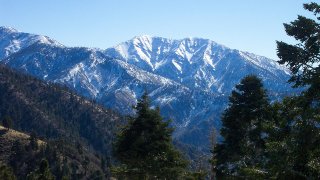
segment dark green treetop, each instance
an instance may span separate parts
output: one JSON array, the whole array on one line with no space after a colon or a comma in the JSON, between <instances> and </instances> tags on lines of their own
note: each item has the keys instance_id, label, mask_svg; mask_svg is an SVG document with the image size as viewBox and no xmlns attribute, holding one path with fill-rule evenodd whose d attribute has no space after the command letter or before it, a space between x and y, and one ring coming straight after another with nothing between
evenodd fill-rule
<instances>
[{"instance_id":1,"label":"dark green treetop","mask_svg":"<svg viewBox=\"0 0 320 180\"><path fill-rule=\"evenodd\" d=\"M309 18L302 16L298 16L298 18L292 22L288 24L284 23L285 30L288 35L295 38L299 43L295 45L288 44L284 42L277 42L277 46L278 56L280 59L279 64L286 64L290 69L293 75L289 81L294 82L296 87L301 86L309 85L309 88L307 92L308 95L319 99L320 79L320 26L319 22L320 18L320 5L316 3L310 3L308 4L304 4L304 8L309 11L313 13L314 18Z\"/></svg>"},{"instance_id":2,"label":"dark green treetop","mask_svg":"<svg viewBox=\"0 0 320 180\"><path fill-rule=\"evenodd\" d=\"M3 120L2 121L2 125L6 128L7 128L8 131L11 127L12 129L13 123L13 122L10 116L4 116Z\"/></svg>"},{"instance_id":3,"label":"dark green treetop","mask_svg":"<svg viewBox=\"0 0 320 180\"><path fill-rule=\"evenodd\" d=\"M164 121L160 114L159 108L155 109L150 109L150 101L148 96L146 92L138 102L135 108L137 111L137 115L130 120L128 125L122 129L115 144L114 152L117 158L127 167L126 171L139 178L149 178L153 177L160 178L172 178L176 179L183 175L186 166L186 162L178 151L174 147L172 143L172 135L173 129L169 127L169 121Z\"/></svg>"},{"instance_id":4,"label":"dark green treetop","mask_svg":"<svg viewBox=\"0 0 320 180\"><path fill-rule=\"evenodd\" d=\"M305 9L313 13L314 17L310 18L300 16L294 21L288 24L284 24L287 34L295 38L299 43L295 45L291 45L284 42L277 42L278 48L278 55L280 59L279 63L287 65L293 74L290 81L295 83L295 87L303 86L307 89L299 96L286 98L280 103L273 104L273 120L268 125L268 138L266 144L266 150L269 155L267 164L271 178L278 179L282 179L286 178L293 179L320 179L320 125L320 56L320 27L319 20L320 6L316 3L303 4Z\"/></svg>"},{"instance_id":5,"label":"dark green treetop","mask_svg":"<svg viewBox=\"0 0 320 180\"><path fill-rule=\"evenodd\" d=\"M240 83L236 87L229 98L229 106L225 111L222 117L222 123L221 134L224 138L222 142L216 146L215 151L216 162L218 172L218 176L233 176L240 177L245 175L244 171L250 169L250 168L255 169L259 167L264 159L264 150L263 123L268 120L269 104L266 93L266 92L260 79L252 74L242 79Z\"/></svg>"},{"instance_id":6,"label":"dark green treetop","mask_svg":"<svg viewBox=\"0 0 320 180\"><path fill-rule=\"evenodd\" d=\"M27 180L53 180L55 179L50 170L48 161L45 159L43 159L40 163L40 164L39 168L35 171L30 173L27 177Z\"/></svg>"},{"instance_id":7,"label":"dark green treetop","mask_svg":"<svg viewBox=\"0 0 320 180\"><path fill-rule=\"evenodd\" d=\"M0 179L3 180L16 180L16 178L11 168L5 165L0 165Z\"/></svg>"}]
</instances>

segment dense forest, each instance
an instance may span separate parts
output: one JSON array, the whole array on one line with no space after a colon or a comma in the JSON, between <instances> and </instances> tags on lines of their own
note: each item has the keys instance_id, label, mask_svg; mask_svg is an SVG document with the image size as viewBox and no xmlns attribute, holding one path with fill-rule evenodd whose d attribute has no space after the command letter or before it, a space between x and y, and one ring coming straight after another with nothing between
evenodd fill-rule
<instances>
[{"instance_id":1,"label":"dense forest","mask_svg":"<svg viewBox=\"0 0 320 180\"><path fill-rule=\"evenodd\" d=\"M18 161L15 165L14 172L21 177L25 177L28 170L25 171L21 169L33 169L36 165L40 163L41 158L49 159L49 163L55 163L53 159L58 155L50 157L49 153L43 153L46 151L56 151L64 156L73 155L69 159L78 160L85 163L93 164L91 170L94 171L98 170L103 171L100 167L100 161L110 161L111 157L112 144L117 124L122 122L121 117L115 112L106 109L89 100L87 100L73 93L66 88L58 85L47 83L14 71L3 66L0 66L0 116L3 125L22 132L32 135L47 142L47 146L43 147L41 152L30 152L23 155L27 159L14 157ZM84 174L81 170L73 172L78 176L88 176L89 173ZM23 143L18 149L28 149ZM80 151L87 152L88 155L81 155ZM34 163L27 162L32 159ZM13 160L7 158L7 162ZM32 158L35 156L39 158Z\"/></svg>"},{"instance_id":2,"label":"dense forest","mask_svg":"<svg viewBox=\"0 0 320 180\"><path fill-rule=\"evenodd\" d=\"M21 132L10 129L6 129L0 126L0 131L1 135L0 140L0 150L1 154L0 159L1 164L0 171L0 179L18 179L54 179L52 178L61 179L81 179L85 178L92 179L103 179L108 172L106 160L80 145L76 146L66 140L60 139L53 140L53 139L45 141L41 140L33 133L29 135ZM39 171L45 162L45 169L43 166Z\"/></svg>"},{"instance_id":3,"label":"dense forest","mask_svg":"<svg viewBox=\"0 0 320 180\"><path fill-rule=\"evenodd\" d=\"M284 42L277 42L278 55L280 59L279 63L287 65L292 72L292 76L289 81L294 83L294 87L306 87L305 91L299 95L285 98L281 102L270 103L267 97L265 88L258 77L253 75L245 77L235 88L229 98L229 106L222 116L222 120L223 126L221 130L221 134L223 138L222 142L215 145L213 149L212 168L218 178L261 179L320 179L320 131L319 127L320 121L320 46L320 28L319 23L320 5L314 3L304 4L304 8L314 14L315 18L311 19L298 15L298 19L288 24L283 24L288 35L294 37L299 43L296 45L291 45Z\"/></svg>"},{"instance_id":4,"label":"dense forest","mask_svg":"<svg viewBox=\"0 0 320 180\"><path fill-rule=\"evenodd\" d=\"M320 5L316 3L303 4L305 9L313 14L312 19L300 16L294 21L284 25L287 34L297 40L299 44L293 45L282 42L277 42L277 51L280 59L279 63L287 66L292 74L290 81L295 87L305 89L301 94L287 97L272 103L268 97L267 89L257 75L247 75L236 85L229 97L229 105L221 116L222 126L220 130L221 138L215 130L211 135L212 145L211 149L212 157L205 160L211 163L211 170L199 166L191 171L187 156L178 151L179 142L174 145L172 137L173 129L170 125L170 120L163 119L160 113L160 107L151 108L147 92L143 95L134 108L136 114L124 118L115 112L104 108L92 100L88 100L59 85L41 81L34 78L14 71L4 66L0 65L0 117L3 127L0 125L0 179L35 179L39 180L66 179L210 179L320 179L320 35Z\"/></svg>"},{"instance_id":5,"label":"dense forest","mask_svg":"<svg viewBox=\"0 0 320 180\"><path fill-rule=\"evenodd\" d=\"M22 179L37 169L43 160L47 160L53 177L59 179L63 178L68 179L86 179L90 177L95 177L99 179L105 179L110 178L112 172L114 176L123 177L125 173L122 169L123 167L119 161L114 157L113 146L116 136L123 126L127 127L126 122L131 122L134 117L123 117L118 114L99 105L95 102L84 98L75 94L67 88L59 85L45 82L24 74L20 73L1 65L0 68L0 116L2 125L11 130L2 129L0 141L1 148L4 153L0 156L1 162L4 163L3 173L11 172ZM173 129L169 126L169 122L162 120L158 110L154 111L148 105L147 110L154 113L164 128L157 131L159 133L166 133L166 143L171 153L181 159L180 175L184 177L188 177L192 178L199 175L188 170L187 166L192 165L187 163L189 158L188 155L182 156L175 146L190 154L196 154L189 149L186 145L178 142L173 143L171 135ZM27 134L23 135L31 138L22 138L16 137L9 141L6 140L14 129ZM35 144L32 139L42 140L44 143L40 146L30 144ZM167 128L167 132L161 131ZM143 125L144 121L139 124ZM118 159L122 159L120 155ZM153 120L154 116L150 118ZM30 148L34 146L37 148Z\"/></svg>"}]
</instances>

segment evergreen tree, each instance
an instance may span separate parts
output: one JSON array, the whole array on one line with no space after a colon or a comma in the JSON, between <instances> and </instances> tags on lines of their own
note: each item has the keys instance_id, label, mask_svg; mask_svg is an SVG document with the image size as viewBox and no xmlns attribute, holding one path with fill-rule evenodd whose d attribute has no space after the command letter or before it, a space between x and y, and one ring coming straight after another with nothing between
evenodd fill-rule
<instances>
[{"instance_id":1,"label":"evergreen tree","mask_svg":"<svg viewBox=\"0 0 320 180\"><path fill-rule=\"evenodd\" d=\"M9 163L13 170L17 172L19 170L19 166L25 157L26 155L26 151L24 146L19 140L15 140L11 148L11 150L12 154L11 154L9 159L10 159Z\"/></svg>"},{"instance_id":2,"label":"evergreen tree","mask_svg":"<svg viewBox=\"0 0 320 180\"><path fill-rule=\"evenodd\" d=\"M285 30L288 35L294 37L299 43L295 45L288 44L284 42L277 42L277 46L278 56L280 59L279 64L286 64L290 69L293 75L289 81L294 82L296 87L308 85L309 86L306 95L310 98L319 101L320 95L320 33L320 26L319 22L320 18L320 5L316 3L310 3L308 4L304 4L304 8L314 14L315 18L309 18L302 16L298 16L298 18L294 21L289 24L284 24Z\"/></svg>"},{"instance_id":3,"label":"evergreen tree","mask_svg":"<svg viewBox=\"0 0 320 180\"><path fill-rule=\"evenodd\" d=\"M216 129L213 128L210 134L210 151L212 154L211 159L210 157L209 161L211 165L210 172L210 176L211 178L209 179L215 180L216 178L217 169L216 164L217 166L217 160L216 156L215 149L217 145L218 139L218 135Z\"/></svg>"},{"instance_id":4,"label":"evergreen tree","mask_svg":"<svg viewBox=\"0 0 320 180\"><path fill-rule=\"evenodd\" d=\"M11 117L9 116L5 116L2 121L3 126L6 128L7 128L8 131L11 127L12 128L13 123Z\"/></svg>"},{"instance_id":5,"label":"evergreen tree","mask_svg":"<svg viewBox=\"0 0 320 180\"><path fill-rule=\"evenodd\" d=\"M266 92L260 79L253 75L249 75L241 80L240 84L236 85L236 89L234 90L229 98L229 106L225 111L222 117L222 125L221 134L224 138L222 142L216 146L215 151L216 164L218 172L217 173L218 176L237 176L235 177L245 176L249 174L253 175L260 172L259 167L261 168L264 158L264 149L265 141L263 137L263 124L268 119L269 105Z\"/></svg>"},{"instance_id":6,"label":"evergreen tree","mask_svg":"<svg viewBox=\"0 0 320 180\"><path fill-rule=\"evenodd\" d=\"M131 118L128 125L121 131L115 144L114 152L117 158L128 168L124 170L133 176L130 178L147 179L160 178L175 179L179 179L184 171L187 162L182 158L180 153L173 147L171 136L173 129L169 127L169 122L164 122L160 114L159 109L150 109L150 105L149 98L145 92L144 94L137 104L135 108L137 110L137 114L135 118Z\"/></svg>"},{"instance_id":7,"label":"evergreen tree","mask_svg":"<svg viewBox=\"0 0 320 180\"><path fill-rule=\"evenodd\" d=\"M269 157L268 166L272 177L274 178L309 179L320 179L320 125L320 57L320 26L319 22L320 6L316 3L304 4L304 8L314 14L315 18L307 18L299 15L297 19L289 24L284 24L287 34L295 38L299 43L296 45L291 45L284 42L277 42L278 48L278 55L280 59L279 63L285 64L289 67L293 74L290 81L295 83L295 87L304 86L306 90L300 96L283 99L283 102L274 105L274 120L268 125L269 131L269 136L266 144Z\"/></svg>"},{"instance_id":8,"label":"evergreen tree","mask_svg":"<svg viewBox=\"0 0 320 180\"><path fill-rule=\"evenodd\" d=\"M11 168L8 167L4 165L1 165L0 168L0 179L3 180L15 180L16 178Z\"/></svg>"},{"instance_id":9,"label":"evergreen tree","mask_svg":"<svg viewBox=\"0 0 320 180\"><path fill-rule=\"evenodd\" d=\"M70 169L68 165L68 162L66 158L63 159L62 173L62 177L66 179L69 179L70 177Z\"/></svg>"},{"instance_id":10,"label":"evergreen tree","mask_svg":"<svg viewBox=\"0 0 320 180\"><path fill-rule=\"evenodd\" d=\"M55 179L50 170L48 161L44 159L40 162L40 164L39 168L35 171L29 174L27 177L28 180L53 180Z\"/></svg>"},{"instance_id":11,"label":"evergreen tree","mask_svg":"<svg viewBox=\"0 0 320 180\"><path fill-rule=\"evenodd\" d=\"M320 134L319 127L312 123L320 122L319 111L312 108L307 109L304 107L307 102L303 96L299 97L290 97L286 98L280 103L275 103L273 106L273 120L268 123L267 129L268 137L266 143L266 149L268 156L268 160L267 165L270 177L277 179L282 179L286 178L293 179L320 179L320 149L319 145L320 141Z\"/></svg>"},{"instance_id":12,"label":"evergreen tree","mask_svg":"<svg viewBox=\"0 0 320 180\"><path fill-rule=\"evenodd\" d=\"M38 145L36 133L35 132L31 132L29 140L30 140L29 145L30 146L32 150L37 150L38 149Z\"/></svg>"}]
</instances>

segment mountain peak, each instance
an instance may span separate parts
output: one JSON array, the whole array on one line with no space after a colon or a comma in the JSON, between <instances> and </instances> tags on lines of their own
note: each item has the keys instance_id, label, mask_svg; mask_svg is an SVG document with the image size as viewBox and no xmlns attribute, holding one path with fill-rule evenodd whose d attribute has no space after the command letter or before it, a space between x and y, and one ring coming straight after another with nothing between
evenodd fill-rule
<instances>
[{"instance_id":1,"label":"mountain peak","mask_svg":"<svg viewBox=\"0 0 320 180\"><path fill-rule=\"evenodd\" d=\"M0 41L1 39L0 48L0 61L14 53L19 51L31 45L36 43L41 44L46 44L52 46L56 46L63 47L63 45L56 41L46 36L27 33L21 32L11 27L1 26L0 27Z\"/></svg>"},{"instance_id":2,"label":"mountain peak","mask_svg":"<svg viewBox=\"0 0 320 180\"><path fill-rule=\"evenodd\" d=\"M4 34L0 44L0 57L9 57L3 62L7 65L48 81L64 84L86 97L96 100L107 107L111 107L123 113L134 113L130 106L136 104L137 100L145 90L149 92L152 105L161 107L162 113L166 119L172 119L173 126L177 128L175 137L180 138L185 142L202 147L209 147L208 139L198 139L209 133L211 125L220 128L220 115L228 104L228 97L235 85L245 76L251 74L256 74L263 79L264 84L272 96L270 99L276 99L294 92L286 82L290 77L286 69L273 60L257 55L228 48L208 39L198 38L186 38L177 40L146 35L139 36L120 44L102 51L83 48L57 47L50 43L39 43L39 38L43 38L41 42L48 42L50 38L26 33L22 33L16 36L16 32L7 36ZM34 45L25 51L19 50Z\"/></svg>"},{"instance_id":3,"label":"mountain peak","mask_svg":"<svg viewBox=\"0 0 320 180\"><path fill-rule=\"evenodd\" d=\"M151 39L155 37L150 35L145 34L144 35L134 36L132 39L132 40L137 39Z\"/></svg>"},{"instance_id":4,"label":"mountain peak","mask_svg":"<svg viewBox=\"0 0 320 180\"><path fill-rule=\"evenodd\" d=\"M0 32L10 33L19 32L19 31L11 27L7 26L0 26Z\"/></svg>"},{"instance_id":5,"label":"mountain peak","mask_svg":"<svg viewBox=\"0 0 320 180\"><path fill-rule=\"evenodd\" d=\"M180 39L165 38L165 37L146 35L139 35L141 36L136 36L129 40L124 43L121 43L113 47L121 46L125 44L133 44L137 46L145 45L149 45L146 47L150 49L153 45L161 45L166 44L170 46L176 46L174 45L183 46L187 46L189 47L194 46L194 47L207 45L208 46L217 46L222 48L231 50L231 49L221 44L217 43L214 41L206 38L192 37L188 37Z\"/></svg>"}]
</instances>

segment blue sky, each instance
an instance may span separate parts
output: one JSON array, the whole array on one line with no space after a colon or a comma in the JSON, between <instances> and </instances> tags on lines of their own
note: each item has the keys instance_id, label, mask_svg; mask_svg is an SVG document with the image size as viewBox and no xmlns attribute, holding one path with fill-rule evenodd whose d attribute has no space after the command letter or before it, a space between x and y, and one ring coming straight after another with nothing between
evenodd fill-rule
<instances>
[{"instance_id":1,"label":"blue sky","mask_svg":"<svg viewBox=\"0 0 320 180\"><path fill-rule=\"evenodd\" d=\"M198 37L210 39L232 48L246 51L276 59L276 40L282 40L288 42L294 42L291 38L287 37L282 24L296 19L298 14L309 16L310 14L303 10L302 4L311 1L301 0L187 0L76 0L0 0L0 26L11 26L21 31L39 34L46 35L68 46L77 46L96 47L105 49L139 35L150 35L177 39L181 39L187 37Z\"/></svg>"}]
</instances>

